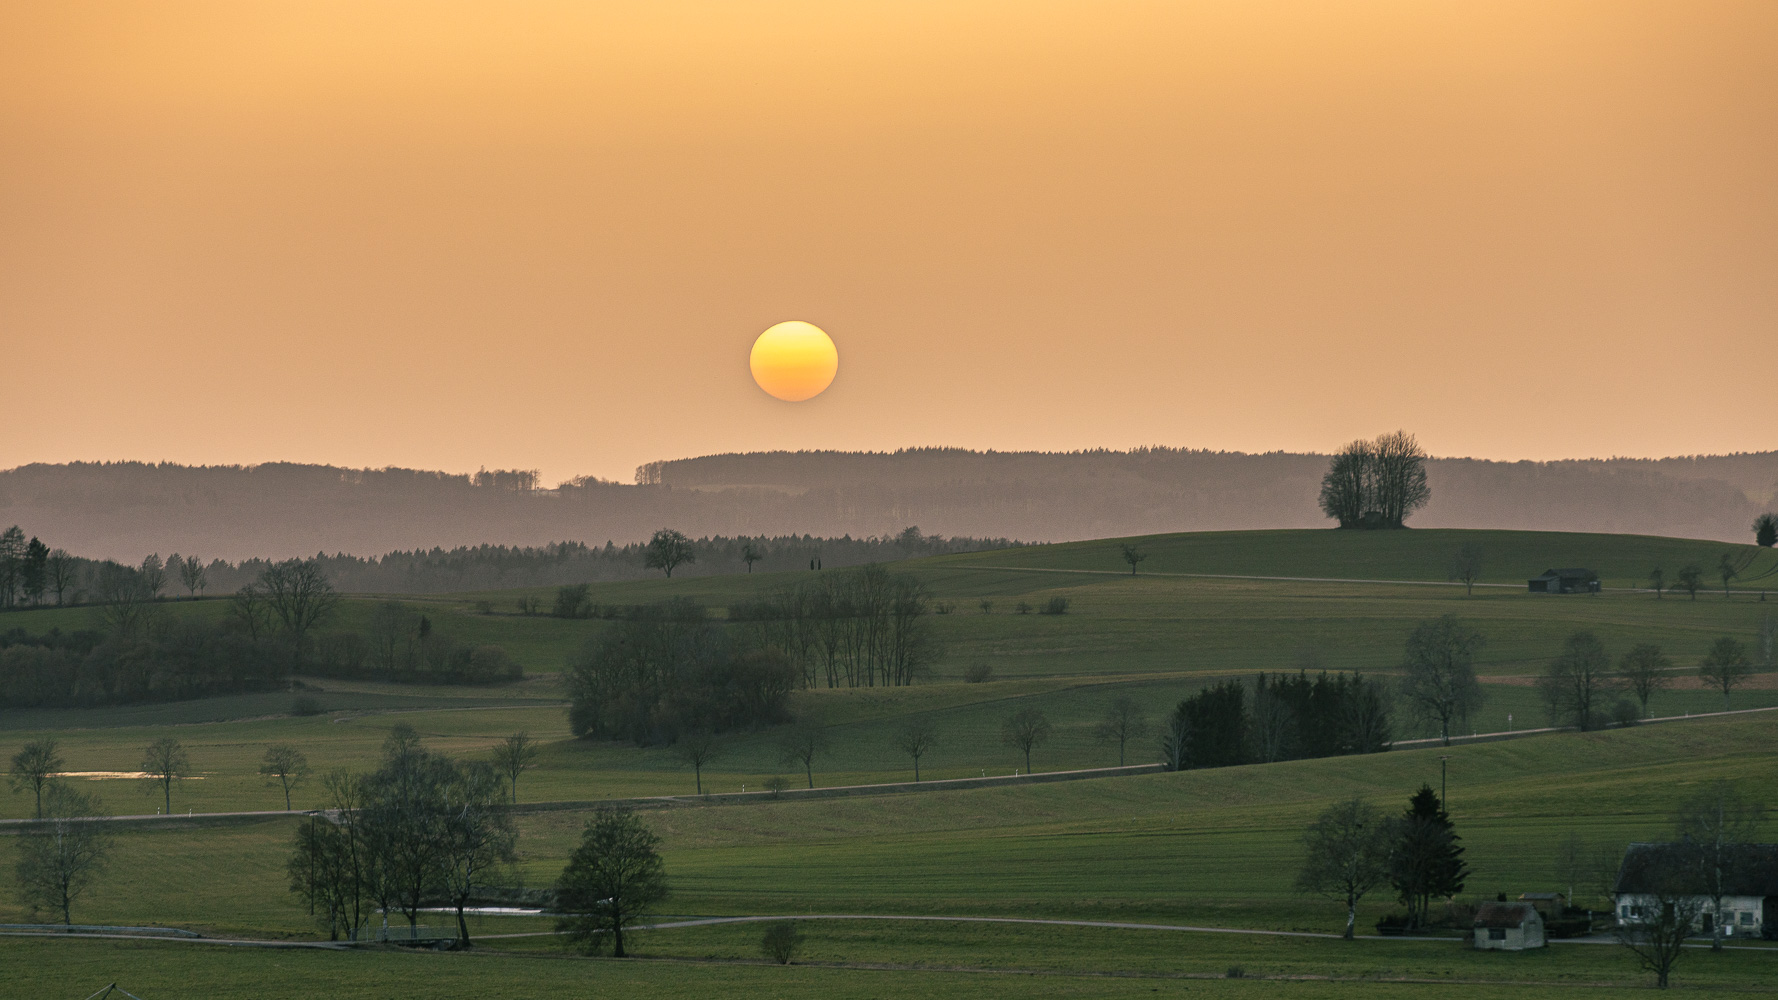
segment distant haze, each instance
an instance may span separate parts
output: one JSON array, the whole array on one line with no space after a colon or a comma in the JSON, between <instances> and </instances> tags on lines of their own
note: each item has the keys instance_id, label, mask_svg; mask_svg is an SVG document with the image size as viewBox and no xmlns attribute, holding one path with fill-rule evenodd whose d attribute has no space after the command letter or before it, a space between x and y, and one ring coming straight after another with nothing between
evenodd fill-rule
<instances>
[{"instance_id":1,"label":"distant haze","mask_svg":"<svg viewBox=\"0 0 1778 1000\"><path fill-rule=\"evenodd\" d=\"M1721 453L1774 448L1773 344L1778 334L1778 4L1768 0L1495 0L1491 2L1232 0L867 0L212 3L0 4L0 352L6 371L0 465L137 457L186 463L310 462L473 471L481 464L617 478L659 456L800 449L891 449L912 441L1028 451L1153 444L1309 452L1406 426L1434 453L1494 458ZM839 344L839 378L815 401L781 404L752 384L746 358L759 331L791 318L820 324ZM1314 519L1294 487L1256 512L1149 503L1105 512L1103 528ZM395 544L495 529L396 520L389 532L339 536L251 525L281 546ZM525 514L511 534L631 533L562 515ZM1101 529L1034 510L992 530L1053 536ZM820 516L873 531L897 518L872 503ZM947 501L915 513L924 528L974 516ZM710 527L751 523L731 503L701 515ZM1438 499L1428 519L1467 517Z\"/></svg>"},{"instance_id":2,"label":"distant haze","mask_svg":"<svg viewBox=\"0 0 1778 1000\"><path fill-rule=\"evenodd\" d=\"M282 464L230 469L133 464L22 467L0 473L0 525L12 524L79 555L137 560L150 551L235 560L342 552L359 555L462 545L633 542L665 526L694 535L884 536L915 525L927 534L1050 541L1174 531L1327 526L1315 503L1326 456L1277 452L1259 455L1155 449L1132 452L994 453L917 449L893 453L770 453L715 456L649 464L638 471L643 485L586 480L553 489L529 489L524 475L455 476L401 469L361 470ZM1749 526L1759 511L1778 509L1778 451L1758 454L1677 459L1499 463L1464 459L1433 459L1428 468L1433 500L1409 525L1638 533L1750 542Z\"/></svg>"}]
</instances>

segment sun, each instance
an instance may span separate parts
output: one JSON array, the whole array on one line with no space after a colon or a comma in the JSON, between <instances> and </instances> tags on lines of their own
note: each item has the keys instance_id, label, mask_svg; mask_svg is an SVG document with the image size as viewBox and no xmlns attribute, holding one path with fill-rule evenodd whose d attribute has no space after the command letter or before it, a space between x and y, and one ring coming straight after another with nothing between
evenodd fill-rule
<instances>
[{"instance_id":1,"label":"sun","mask_svg":"<svg viewBox=\"0 0 1778 1000\"><path fill-rule=\"evenodd\" d=\"M757 338L750 353L749 364L756 383L769 394L783 401L800 402L818 395L831 384L837 372L838 354L833 340L820 328L804 321L785 321L770 327Z\"/></svg>"}]
</instances>

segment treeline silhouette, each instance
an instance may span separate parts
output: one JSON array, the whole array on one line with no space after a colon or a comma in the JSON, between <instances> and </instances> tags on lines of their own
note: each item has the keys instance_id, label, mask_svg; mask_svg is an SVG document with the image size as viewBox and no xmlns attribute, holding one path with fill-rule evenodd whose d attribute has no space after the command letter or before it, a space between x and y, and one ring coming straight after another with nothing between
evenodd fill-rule
<instances>
[{"instance_id":1,"label":"treeline silhouette","mask_svg":"<svg viewBox=\"0 0 1778 1000\"><path fill-rule=\"evenodd\" d=\"M562 539L640 543L664 525L704 538L894 538L910 524L946 536L1054 541L1175 531L1322 526L1318 497L1328 457L1303 453L1252 454L1165 448L1057 453L922 448L883 453L773 452L706 456L644 465L631 485L583 477L543 489L533 472L499 470L461 476L402 469L361 470L281 463L208 467L137 463L35 464L0 472L0 510L75 554L136 559L149 552L194 551L233 560L330 552L407 553L382 579L415 561L419 577L446 570L444 555L489 545L500 552L541 550ZM1620 532L1744 541L1756 515L1778 509L1778 452L1721 456L1524 462L1432 457L1424 466L1432 499L1411 521L1417 526ZM456 559L484 564L447 589L499 578L494 559ZM695 572L710 573L723 562L700 557ZM360 589L341 572L341 587Z\"/></svg>"},{"instance_id":2,"label":"treeline silhouette","mask_svg":"<svg viewBox=\"0 0 1778 1000\"><path fill-rule=\"evenodd\" d=\"M1301 670L1296 675L1260 673L1251 688L1235 678L1205 688L1180 702L1169 716L1162 732L1162 752L1172 769L1206 768L1387 751L1392 740L1392 700L1385 685L1357 674L1330 674L1324 671L1314 677Z\"/></svg>"},{"instance_id":3,"label":"treeline silhouette","mask_svg":"<svg viewBox=\"0 0 1778 1000\"><path fill-rule=\"evenodd\" d=\"M397 552L375 557L317 554L310 560L337 590L354 593L417 594L502 589L635 579L656 574L648 564L648 543L595 546L577 542L560 542L538 547L481 546ZM4 547L0 545L0 608L91 604L99 599L100 580L121 569L133 572L154 600L230 593L257 580L283 560L252 558L234 562L174 554L164 558L153 552L139 565L125 567L114 561L71 556L64 548L51 549L32 538L43 551L42 568L32 571L30 561L9 576ZM1022 544L1008 539L947 538L922 534L916 525L893 536L868 538L795 536L763 538L709 537L688 540L693 559L677 571L683 576L837 568L922 556L1010 547ZM54 585L29 586L35 580L53 581Z\"/></svg>"}]
</instances>

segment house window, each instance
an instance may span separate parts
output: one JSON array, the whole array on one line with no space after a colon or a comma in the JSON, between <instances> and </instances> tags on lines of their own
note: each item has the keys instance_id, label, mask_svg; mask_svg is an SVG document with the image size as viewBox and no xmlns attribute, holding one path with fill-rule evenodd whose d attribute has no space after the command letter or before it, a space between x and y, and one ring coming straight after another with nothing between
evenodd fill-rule
<instances>
[{"instance_id":1,"label":"house window","mask_svg":"<svg viewBox=\"0 0 1778 1000\"><path fill-rule=\"evenodd\" d=\"M1750 926L1754 923L1754 914L1750 911L1743 911L1739 913L1738 921L1741 925Z\"/></svg>"},{"instance_id":2,"label":"house window","mask_svg":"<svg viewBox=\"0 0 1778 1000\"><path fill-rule=\"evenodd\" d=\"M1506 937L1506 931L1502 928L1488 928L1488 936L1490 940L1504 941Z\"/></svg>"}]
</instances>

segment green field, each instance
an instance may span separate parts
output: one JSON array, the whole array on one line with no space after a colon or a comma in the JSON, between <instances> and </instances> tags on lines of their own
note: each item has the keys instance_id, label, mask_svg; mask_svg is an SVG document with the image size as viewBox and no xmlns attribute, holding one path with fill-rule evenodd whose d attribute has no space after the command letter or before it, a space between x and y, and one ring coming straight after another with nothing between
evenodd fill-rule
<instances>
[{"instance_id":1,"label":"green field","mask_svg":"<svg viewBox=\"0 0 1778 1000\"><path fill-rule=\"evenodd\" d=\"M1132 695L1155 716L1209 681L1307 665L1390 675L1412 625L1445 612L1463 616L1488 638L1479 663L1489 701L1471 725L1481 732L1546 724L1530 680L1576 629L1593 629L1614 654L1645 640L1665 646L1683 682L1710 641L1727 634L1753 644L1778 559L1758 551L1732 596L1705 590L1694 600L1617 588L1596 596L1527 595L1522 580L1550 565L1591 565L1614 587L1635 587L1646 565L1713 564L1722 551L1749 547L1626 536L1427 531L1369 534L1305 531L1167 536L1137 541L1151 556L1133 578L1108 540L941 557L893 566L918 575L951 610L932 619L946 650L930 681L912 687L798 692L792 710L826 726L832 749L816 761L817 785L861 784L912 778L891 737L910 717L930 718L941 740L921 765L927 778L1010 774L1024 762L999 741L1000 720L1019 707L1041 707L1056 733L1032 758L1037 771L1115 765L1117 751L1092 740L1092 726L1113 698ZM1423 781L1438 782L1438 749L1367 756L1027 786L724 806L676 805L646 814L665 841L674 915L843 913L1041 917L1301 931L1338 930L1339 908L1292 893L1297 831L1332 798L1360 793L1397 807ZM1570 944L1527 956L1476 955L1450 942L1360 942L1034 926L811 922L806 966L754 966L758 929L734 924L644 934L641 963L564 961L548 937L493 939L474 954L242 952L182 944L0 938L0 963L29 977L20 995L85 995L115 979L139 995L339 995L533 996L591 981L642 996L721 991L778 996L1018 995L1118 996L1185 989L1246 996L1412 996L1428 982L1461 983L1476 996L1615 989L1644 981L1619 948ZM305 678L324 713L294 718L289 693L248 694L174 704L0 713L0 751L42 734L60 739L69 771L133 772L146 742L170 733L187 746L196 774L173 791L175 813L277 809L283 800L255 771L268 743L300 746L316 768L370 769L391 726L412 724L435 750L471 757L520 728L545 740L543 758L518 789L525 803L691 793L693 776L666 750L572 740L553 675L567 655L607 623L520 616L506 592L408 599L457 640L504 644L531 674L519 683L470 689ZM1604 850L1661 834L1672 805L1699 781L1727 778L1763 795L1778 772L1778 712L1451 747L1450 801L1474 869L1468 896L1554 888L1552 841L1572 830ZM121 832L110 875L76 914L77 921L178 926L257 938L312 938L315 929L284 891L282 869L297 819L276 817L235 825ZM594 586L599 604L631 604L689 595L717 609L809 574L758 574ZM730 733L704 779L707 790L738 791L783 773L770 731ZM559 869L586 813L557 811L521 815L524 882L544 886ZM1778 954L1733 953L1688 959L1679 983L1740 991L1778 980ZM1480 540L1490 581L1470 596L1442 581L1452 551L1465 540ZM113 814L154 813L158 804L135 779L84 779ZM1691 681L1655 697L1656 715L1718 711L1722 701ZM90 628L88 608L10 614L0 627ZM1778 675L1763 673L1732 697L1735 709L1778 705ZM483 917L476 934L543 929L544 921ZM376 599L352 598L334 627L360 627ZM1070 598L1066 615L1013 614L1056 595ZM221 601L170 603L168 614L220 615ZM965 667L990 664L994 681L963 684ZM23 796L2 795L0 815L28 814ZM1152 738L1131 745L1131 763L1156 759ZM0 871L9 870L13 840L0 836ZM298 808L318 803L313 782L296 794ZM0 921L28 918L7 896ZM1366 925L1387 909L1381 897L1365 905ZM1250 977L1220 979L1235 964ZM1422 731L1404 717L1398 735Z\"/></svg>"}]
</instances>

